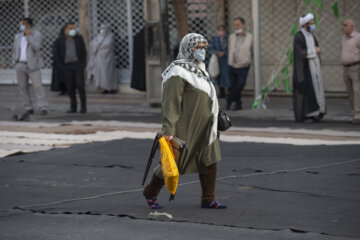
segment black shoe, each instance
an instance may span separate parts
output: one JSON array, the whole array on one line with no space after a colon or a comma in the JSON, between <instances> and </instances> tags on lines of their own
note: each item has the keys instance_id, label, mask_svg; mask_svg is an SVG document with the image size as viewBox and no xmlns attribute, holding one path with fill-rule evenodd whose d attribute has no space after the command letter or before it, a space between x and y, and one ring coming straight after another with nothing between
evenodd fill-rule
<instances>
[{"instance_id":1,"label":"black shoe","mask_svg":"<svg viewBox=\"0 0 360 240\"><path fill-rule=\"evenodd\" d=\"M234 108L232 110L234 111L243 109L241 108L243 107L239 104L236 104Z\"/></svg>"},{"instance_id":2,"label":"black shoe","mask_svg":"<svg viewBox=\"0 0 360 240\"><path fill-rule=\"evenodd\" d=\"M21 121L30 121L30 118L28 113L24 113L20 119L18 120Z\"/></svg>"},{"instance_id":3,"label":"black shoe","mask_svg":"<svg viewBox=\"0 0 360 240\"><path fill-rule=\"evenodd\" d=\"M87 112L86 109L82 109L81 108L80 113L85 114Z\"/></svg>"},{"instance_id":4,"label":"black shoe","mask_svg":"<svg viewBox=\"0 0 360 240\"><path fill-rule=\"evenodd\" d=\"M44 115L42 116L47 115L47 110L41 110L40 113L40 115Z\"/></svg>"},{"instance_id":5,"label":"black shoe","mask_svg":"<svg viewBox=\"0 0 360 240\"><path fill-rule=\"evenodd\" d=\"M76 113L76 111L77 110L71 109L67 111L65 112L67 113Z\"/></svg>"},{"instance_id":6,"label":"black shoe","mask_svg":"<svg viewBox=\"0 0 360 240\"><path fill-rule=\"evenodd\" d=\"M34 112L31 108L30 110L27 110L26 113L29 114L34 114Z\"/></svg>"}]
</instances>

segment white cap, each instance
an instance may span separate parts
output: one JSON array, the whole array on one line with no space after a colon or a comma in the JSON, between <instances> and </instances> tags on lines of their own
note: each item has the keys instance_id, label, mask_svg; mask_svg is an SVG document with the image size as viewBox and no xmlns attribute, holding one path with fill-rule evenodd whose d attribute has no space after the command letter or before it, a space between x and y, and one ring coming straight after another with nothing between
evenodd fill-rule
<instances>
[{"instance_id":1,"label":"white cap","mask_svg":"<svg viewBox=\"0 0 360 240\"><path fill-rule=\"evenodd\" d=\"M301 26L305 25L306 24L312 20L314 19L314 15L312 13L308 13L305 17L300 17L299 22Z\"/></svg>"}]
</instances>

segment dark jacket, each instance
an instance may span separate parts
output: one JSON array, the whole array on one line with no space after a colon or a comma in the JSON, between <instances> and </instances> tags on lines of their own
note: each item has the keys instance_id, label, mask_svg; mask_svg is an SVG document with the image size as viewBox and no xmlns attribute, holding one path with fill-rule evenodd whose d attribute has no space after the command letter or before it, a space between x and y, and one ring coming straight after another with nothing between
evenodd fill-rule
<instances>
[{"instance_id":1,"label":"dark jacket","mask_svg":"<svg viewBox=\"0 0 360 240\"><path fill-rule=\"evenodd\" d=\"M317 102L316 97L313 86L311 74L309 64L307 57L307 49L305 37L300 30L295 36L294 43L294 59L293 84L293 98L295 121L303 121L306 119L306 115L319 109ZM317 47L319 46L317 40L314 35L315 43Z\"/></svg>"},{"instance_id":2,"label":"dark jacket","mask_svg":"<svg viewBox=\"0 0 360 240\"><path fill-rule=\"evenodd\" d=\"M51 87L51 91L58 91L65 92L66 90L66 88L64 80L61 74L61 72L59 68L59 64L55 61L59 59L56 55L57 55L57 53L59 44L58 43L60 38L65 35L64 32L65 27L61 28L58 38L54 41L52 48L52 52L53 56L52 57L53 62L52 63L52 74Z\"/></svg>"},{"instance_id":3,"label":"dark jacket","mask_svg":"<svg viewBox=\"0 0 360 240\"><path fill-rule=\"evenodd\" d=\"M56 52L55 57L56 57L55 61L57 65L60 69L65 69L66 67L65 63L64 62L66 50L66 35L61 35L56 42L57 46L56 47ZM83 39L81 35L76 35L76 36L72 38L74 39L75 43L76 54L79 62L79 66L84 69L86 66L87 58L87 54L85 44Z\"/></svg>"},{"instance_id":4,"label":"dark jacket","mask_svg":"<svg viewBox=\"0 0 360 240\"><path fill-rule=\"evenodd\" d=\"M231 83L229 74L228 55L228 36L224 36L224 45L222 46L220 37L218 36L212 38L211 44L210 51L211 54L215 54L218 52L224 52L224 56L222 57L218 57L219 65L220 69L220 73L217 79L217 84L221 86L219 87L227 88L231 87Z\"/></svg>"}]
</instances>

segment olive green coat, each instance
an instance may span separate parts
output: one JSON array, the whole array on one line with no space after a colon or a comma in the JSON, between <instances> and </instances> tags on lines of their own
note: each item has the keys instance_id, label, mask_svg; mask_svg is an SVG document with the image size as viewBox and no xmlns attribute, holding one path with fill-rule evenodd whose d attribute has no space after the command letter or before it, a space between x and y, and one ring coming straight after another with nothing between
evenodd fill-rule
<instances>
[{"instance_id":1,"label":"olive green coat","mask_svg":"<svg viewBox=\"0 0 360 240\"><path fill-rule=\"evenodd\" d=\"M187 174L199 172L206 173L206 167L215 163L221 160L221 156L218 137L209 145L209 140L213 119L213 115L211 111L212 107L212 102L208 94L196 88L184 79L176 76L169 79L163 84L162 109L162 120L163 128L162 130L165 135L170 135L175 136L186 142L188 149L186 157L182 161L179 166L179 172L182 174ZM162 177L160 165L155 168L154 172L157 176Z\"/></svg>"}]
</instances>

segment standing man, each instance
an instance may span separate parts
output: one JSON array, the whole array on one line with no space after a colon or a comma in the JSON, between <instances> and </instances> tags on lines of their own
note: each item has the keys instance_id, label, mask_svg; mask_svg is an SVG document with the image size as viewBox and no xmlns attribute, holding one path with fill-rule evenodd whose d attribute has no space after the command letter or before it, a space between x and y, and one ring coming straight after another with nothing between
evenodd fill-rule
<instances>
[{"instance_id":1,"label":"standing man","mask_svg":"<svg viewBox=\"0 0 360 240\"><path fill-rule=\"evenodd\" d=\"M40 68L44 65L40 50L42 37L39 31L32 28L33 22L31 18L23 18L21 22L20 29L21 33L16 34L15 37L12 54L12 64L15 68L17 76L18 87L21 99L28 114L34 114L29 88L29 80L30 78L33 86L38 107L39 107L41 115L46 115L48 106L45 94L45 91L42 84Z\"/></svg>"},{"instance_id":2,"label":"standing man","mask_svg":"<svg viewBox=\"0 0 360 240\"><path fill-rule=\"evenodd\" d=\"M86 113L87 110L86 105L86 101L84 69L86 65L86 54L87 54L84 42L82 36L78 35L73 22L68 22L65 26L64 35L59 37L59 41L56 41L57 46L55 48L58 53L54 54L57 59L54 60L59 65L59 69L62 73L63 78L64 78L67 91L70 98L70 108L66 113L76 113L77 111L76 89L78 89L80 98L81 106L80 113Z\"/></svg>"},{"instance_id":3,"label":"standing man","mask_svg":"<svg viewBox=\"0 0 360 240\"><path fill-rule=\"evenodd\" d=\"M344 34L342 38L342 61L344 68L344 80L347 90L349 97L350 104L354 112L353 123L356 124L360 124L360 34L355 31L355 25L353 20L348 19L344 21L342 26L342 30Z\"/></svg>"},{"instance_id":4,"label":"standing man","mask_svg":"<svg viewBox=\"0 0 360 240\"><path fill-rule=\"evenodd\" d=\"M235 32L230 35L229 40L229 51L228 58L229 68L229 72L231 83L231 89L230 93L227 97L227 102L226 109L230 111L231 104L235 101L235 107L231 110L238 110L242 109L242 105L241 96L242 91L245 86L247 77L252 59L252 35L246 31L245 25L245 21L242 17L237 17L234 21Z\"/></svg>"},{"instance_id":5,"label":"standing man","mask_svg":"<svg viewBox=\"0 0 360 240\"><path fill-rule=\"evenodd\" d=\"M293 83L293 98L295 121L299 122L303 122L307 119L311 119L315 122L320 121L326 113L325 99L319 55L321 50L316 39L313 34L316 28L313 14L310 13L305 16L300 18L299 22L302 27L300 31L295 35L294 44L294 60Z\"/></svg>"}]
</instances>

